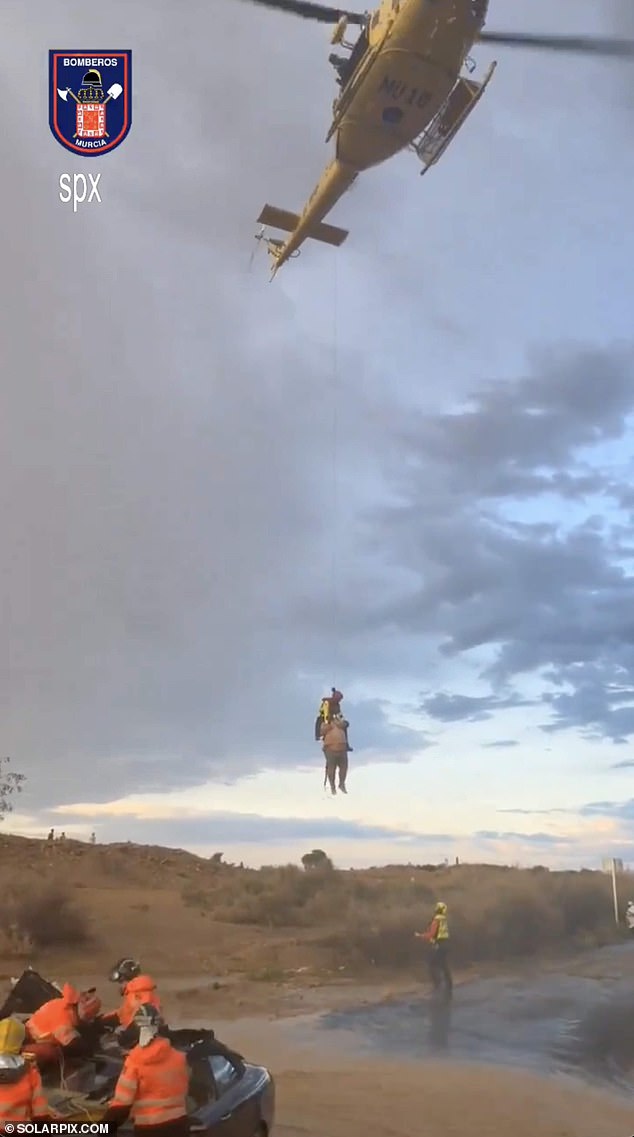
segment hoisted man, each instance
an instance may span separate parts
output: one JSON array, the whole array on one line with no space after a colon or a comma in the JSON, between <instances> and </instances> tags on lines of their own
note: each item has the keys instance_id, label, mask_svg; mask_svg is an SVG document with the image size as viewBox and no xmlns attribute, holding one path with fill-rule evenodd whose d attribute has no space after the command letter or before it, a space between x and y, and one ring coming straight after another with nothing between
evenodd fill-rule
<instances>
[{"instance_id":1,"label":"hoisted man","mask_svg":"<svg viewBox=\"0 0 634 1137\"><path fill-rule=\"evenodd\" d=\"M333 687L330 695L322 698L315 724L315 741L322 742L326 764L325 784L330 781L331 793L335 793L334 783L335 769L339 768L340 788L345 794L345 781L348 764L348 754L352 752L348 737L348 724L341 712L342 693ZM332 743L336 744L334 751L330 753Z\"/></svg>"}]
</instances>

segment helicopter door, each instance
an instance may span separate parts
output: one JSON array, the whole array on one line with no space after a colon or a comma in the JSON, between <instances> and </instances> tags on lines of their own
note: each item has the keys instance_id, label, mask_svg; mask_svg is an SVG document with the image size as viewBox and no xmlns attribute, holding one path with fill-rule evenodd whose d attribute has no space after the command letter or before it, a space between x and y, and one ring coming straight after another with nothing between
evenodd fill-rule
<instances>
[{"instance_id":1,"label":"helicopter door","mask_svg":"<svg viewBox=\"0 0 634 1137\"><path fill-rule=\"evenodd\" d=\"M423 165L422 174L431 166L436 163L479 100L484 92L492 76L496 66L495 61L490 66L482 82L478 82L468 78L460 77L440 110L428 128L411 146Z\"/></svg>"}]
</instances>

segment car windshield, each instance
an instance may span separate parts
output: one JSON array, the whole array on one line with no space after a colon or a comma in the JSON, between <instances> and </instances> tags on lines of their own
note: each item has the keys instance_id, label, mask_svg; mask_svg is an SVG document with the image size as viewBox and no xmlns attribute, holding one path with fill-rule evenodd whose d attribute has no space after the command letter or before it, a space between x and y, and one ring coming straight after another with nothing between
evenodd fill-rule
<instances>
[{"instance_id":1,"label":"car windshield","mask_svg":"<svg viewBox=\"0 0 634 1137\"><path fill-rule=\"evenodd\" d=\"M238 1080L238 1072L234 1066L224 1056L218 1055L214 1055L209 1058L210 1065L217 1088L218 1094L222 1094L233 1084Z\"/></svg>"}]
</instances>

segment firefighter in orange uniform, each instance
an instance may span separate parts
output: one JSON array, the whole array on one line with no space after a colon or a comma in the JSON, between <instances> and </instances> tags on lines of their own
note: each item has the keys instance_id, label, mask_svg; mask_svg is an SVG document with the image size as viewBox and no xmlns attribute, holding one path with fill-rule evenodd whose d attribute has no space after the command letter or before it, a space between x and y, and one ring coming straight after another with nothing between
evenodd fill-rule
<instances>
[{"instance_id":1,"label":"firefighter in orange uniform","mask_svg":"<svg viewBox=\"0 0 634 1137\"><path fill-rule=\"evenodd\" d=\"M21 1021L9 1017L0 1021L0 1131L5 1131L6 1123L42 1122L50 1121L52 1112L44 1096L39 1072L36 1064L21 1052L25 1037L25 1029Z\"/></svg>"},{"instance_id":2,"label":"firefighter in orange uniform","mask_svg":"<svg viewBox=\"0 0 634 1137\"><path fill-rule=\"evenodd\" d=\"M24 1049L33 1054L40 1068L58 1063L62 1055L66 1058L79 1058L91 1054L94 1048L94 1037L83 1037L80 1026L97 1021L102 1003L93 991L81 993L67 982L62 989L62 995L43 1004L26 1022L26 1038Z\"/></svg>"},{"instance_id":3,"label":"firefighter in orange uniform","mask_svg":"<svg viewBox=\"0 0 634 1137\"><path fill-rule=\"evenodd\" d=\"M109 977L110 981L119 983L122 1000L119 1009L102 1017L102 1022L116 1020L121 1028L126 1029L132 1024L136 1010L143 1004L153 1005L157 1011L161 1013L161 1005L155 982L150 976L141 973L141 965L135 960L129 957L124 957L117 962L110 973Z\"/></svg>"},{"instance_id":4,"label":"firefighter in orange uniform","mask_svg":"<svg viewBox=\"0 0 634 1137\"><path fill-rule=\"evenodd\" d=\"M138 1034L138 1042L127 1056L112 1098L101 1120L114 1128L120 1126L132 1115L136 1137L186 1137L189 1133L189 1121L187 1111L187 1098L189 1086L189 1070L185 1055L173 1048L168 1039L159 1035L162 1022L159 1012L152 1004L143 1004L136 1011L132 1025Z\"/></svg>"}]
</instances>

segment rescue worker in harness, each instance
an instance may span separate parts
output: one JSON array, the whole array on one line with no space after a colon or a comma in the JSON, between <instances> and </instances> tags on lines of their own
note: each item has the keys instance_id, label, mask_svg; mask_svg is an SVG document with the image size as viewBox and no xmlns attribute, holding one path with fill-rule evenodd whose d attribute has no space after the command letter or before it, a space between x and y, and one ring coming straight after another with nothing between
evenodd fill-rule
<instances>
[{"instance_id":1,"label":"rescue worker in harness","mask_svg":"<svg viewBox=\"0 0 634 1137\"><path fill-rule=\"evenodd\" d=\"M346 742L347 750L348 754L354 751L350 746L347 734L349 723L344 720L341 711L341 703L344 695L333 686L330 696L325 696L321 701L319 711L315 723L315 741L323 741L322 727L326 723L332 722L335 716L345 722Z\"/></svg>"},{"instance_id":2,"label":"rescue worker in harness","mask_svg":"<svg viewBox=\"0 0 634 1137\"><path fill-rule=\"evenodd\" d=\"M349 57L339 56L333 53L329 57L329 61L337 73L337 83L343 89L349 81L369 48L369 32L367 22L363 27Z\"/></svg>"}]
</instances>

